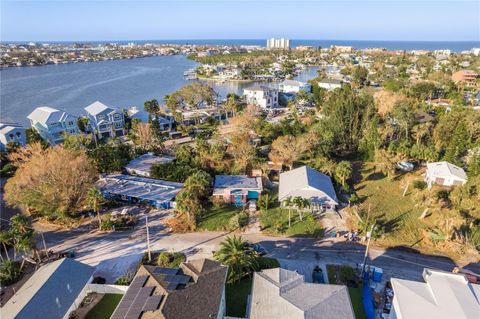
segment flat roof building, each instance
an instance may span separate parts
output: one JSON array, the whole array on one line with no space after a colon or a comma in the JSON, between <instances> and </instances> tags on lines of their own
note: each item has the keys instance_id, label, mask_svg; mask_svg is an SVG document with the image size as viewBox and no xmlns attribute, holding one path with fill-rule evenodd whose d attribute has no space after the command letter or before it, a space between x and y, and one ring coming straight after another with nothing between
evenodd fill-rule
<instances>
[{"instance_id":1,"label":"flat roof building","mask_svg":"<svg viewBox=\"0 0 480 319\"><path fill-rule=\"evenodd\" d=\"M175 160L175 157L171 156L164 155L162 156L158 156L152 153L146 153L136 158L131 161L125 166L125 170L130 174L135 175L146 177L150 177L150 170L153 164L163 164L171 162Z\"/></svg>"},{"instance_id":2,"label":"flat roof building","mask_svg":"<svg viewBox=\"0 0 480 319\"><path fill-rule=\"evenodd\" d=\"M121 174L109 174L111 175L102 176L97 183L97 186L106 198L119 200L134 203L145 202L155 207L167 209L173 207L173 203L176 196L183 186L182 183L168 181L157 179Z\"/></svg>"}]
</instances>

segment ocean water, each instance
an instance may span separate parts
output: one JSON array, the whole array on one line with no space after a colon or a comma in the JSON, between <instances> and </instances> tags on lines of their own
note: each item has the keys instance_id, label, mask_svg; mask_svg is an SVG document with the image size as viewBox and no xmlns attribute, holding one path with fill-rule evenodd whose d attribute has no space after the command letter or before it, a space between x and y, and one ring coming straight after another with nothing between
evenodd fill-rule
<instances>
[{"instance_id":1,"label":"ocean water","mask_svg":"<svg viewBox=\"0 0 480 319\"><path fill-rule=\"evenodd\" d=\"M165 95L175 91L190 82L184 79L183 71L196 67L197 63L181 55L167 56L83 63L10 68L0 70L0 121L12 121L28 125L27 115L39 106L50 106L61 109L76 115L84 114L84 108L90 104L98 100L106 104L121 108L127 108L133 106L142 107L145 101L155 98L162 102ZM226 82L222 83L206 81L220 96L224 97L231 92L241 95L245 87L259 84L254 82ZM305 81L315 77L317 68L310 68L298 75L297 80Z\"/></svg>"}]
</instances>

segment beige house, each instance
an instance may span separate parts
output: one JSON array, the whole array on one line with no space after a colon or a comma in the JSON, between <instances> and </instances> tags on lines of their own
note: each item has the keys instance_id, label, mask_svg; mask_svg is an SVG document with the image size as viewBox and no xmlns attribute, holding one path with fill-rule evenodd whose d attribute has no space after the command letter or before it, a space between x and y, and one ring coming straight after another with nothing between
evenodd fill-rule
<instances>
[{"instance_id":1,"label":"beige house","mask_svg":"<svg viewBox=\"0 0 480 319\"><path fill-rule=\"evenodd\" d=\"M250 319L351 319L355 319L354 313L346 286L325 284L305 283L303 276L293 271L280 268L262 270L254 274L250 309L246 309Z\"/></svg>"}]
</instances>

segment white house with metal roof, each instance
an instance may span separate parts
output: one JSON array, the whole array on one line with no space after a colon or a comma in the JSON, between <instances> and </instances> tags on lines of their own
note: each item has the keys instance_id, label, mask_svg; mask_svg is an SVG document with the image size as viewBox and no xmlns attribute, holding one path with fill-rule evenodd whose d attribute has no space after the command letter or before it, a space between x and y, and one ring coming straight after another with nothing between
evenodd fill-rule
<instances>
[{"instance_id":1,"label":"white house with metal roof","mask_svg":"<svg viewBox=\"0 0 480 319\"><path fill-rule=\"evenodd\" d=\"M0 123L0 150L6 150L8 144L12 142L13 143L17 143L23 146L26 144L25 128L18 124L14 123Z\"/></svg>"},{"instance_id":2,"label":"white house with metal roof","mask_svg":"<svg viewBox=\"0 0 480 319\"><path fill-rule=\"evenodd\" d=\"M43 139L52 145L56 145L63 142L65 134L75 135L80 133L77 124L77 117L64 111L46 106L38 107L26 117L30 120L31 127L36 130Z\"/></svg>"},{"instance_id":3,"label":"white house with metal roof","mask_svg":"<svg viewBox=\"0 0 480 319\"><path fill-rule=\"evenodd\" d=\"M302 91L307 93L311 91L311 86L309 83L292 80L285 80L279 84L279 88L281 92L288 93L298 93Z\"/></svg>"},{"instance_id":4,"label":"white house with metal roof","mask_svg":"<svg viewBox=\"0 0 480 319\"><path fill-rule=\"evenodd\" d=\"M91 281L95 268L69 258L65 258L50 263L43 266L36 271L5 304L0 310L0 318L11 319L67 319L72 311L79 307L88 290L87 284Z\"/></svg>"},{"instance_id":5,"label":"white house with metal roof","mask_svg":"<svg viewBox=\"0 0 480 319\"><path fill-rule=\"evenodd\" d=\"M263 190L262 180L261 177L249 177L245 175L216 175L214 185L213 196L214 200L233 204L240 206L246 203L250 200L258 200Z\"/></svg>"},{"instance_id":6,"label":"white house with metal roof","mask_svg":"<svg viewBox=\"0 0 480 319\"><path fill-rule=\"evenodd\" d=\"M462 185L466 183L468 179L465 171L461 168L455 165L445 161L441 162L428 163L425 175L425 180L430 188L435 184L443 186L453 186Z\"/></svg>"},{"instance_id":7,"label":"white house with metal roof","mask_svg":"<svg viewBox=\"0 0 480 319\"><path fill-rule=\"evenodd\" d=\"M393 306L388 319L422 319L426 318L445 319L469 319L480 318L480 285L469 283L465 275L446 272L428 269L424 269L423 274L423 278L425 282L421 282L392 278L391 282L394 293Z\"/></svg>"},{"instance_id":8,"label":"white house with metal roof","mask_svg":"<svg viewBox=\"0 0 480 319\"><path fill-rule=\"evenodd\" d=\"M283 203L288 197L292 198L299 197L310 200L312 205L320 208L331 209L335 209L339 203L330 177L307 166L303 166L280 174L279 183L279 193L278 200Z\"/></svg>"},{"instance_id":9,"label":"white house with metal roof","mask_svg":"<svg viewBox=\"0 0 480 319\"><path fill-rule=\"evenodd\" d=\"M112 174L110 175L102 176L96 184L104 196L109 199L113 199L133 203L145 202L150 205L158 208L162 208L166 209L174 207L174 201L176 196L183 186L183 184L164 180L127 175L123 174Z\"/></svg>"},{"instance_id":10,"label":"white house with metal roof","mask_svg":"<svg viewBox=\"0 0 480 319\"><path fill-rule=\"evenodd\" d=\"M347 287L340 285L321 284L313 283L306 283L303 276L293 271L280 268L266 269L255 273L253 279L252 292L250 304L250 309L247 309L248 318L253 319L302 319L306 318L313 319L355 319L355 318Z\"/></svg>"},{"instance_id":11,"label":"white house with metal roof","mask_svg":"<svg viewBox=\"0 0 480 319\"><path fill-rule=\"evenodd\" d=\"M279 105L278 94L278 90L264 86L255 86L248 88L244 89L244 94L246 98L246 102L249 104L259 105L262 109L270 109L277 108Z\"/></svg>"},{"instance_id":12,"label":"white house with metal roof","mask_svg":"<svg viewBox=\"0 0 480 319\"><path fill-rule=\"evenodd\" d=\"M129 174L146 177L150 177L150 170L153 164L165 164L174 161L176 157L164 155L162 156L158 156L152 153L146 153L134 159L128 163L125 167L125 169Z\"/></svg>"},{"instance_id":13,"label":"white house with metal roof","mask_svg":"<svg viewBox=\"0 0 480 319\"><path fill-rule=\"evenodd\" d=\"M325 78L326 79L323 79L318 82L318 86L321 88L323 88L329 91L331 91L342 87L342 82L341 80Z\"/></svg>"},{"instance_id":14,"label":"white house with metal roof","mask_svg":"<svg viewBox=\"0 0 480 319\"><path fill-rule=\"evenodd\" d=\"M127 114L128 112L128 117L133 120L137 120L143 123L147 123L149 120L149 115L147 112L136 107L132 107L128 109ZM174 120L172 116L166 115L164 116L157 116L152 120L158 120L159 124L160 130L164 131L168 131L171 130L174 123Z\"/></svg>"},{"instance_id":15,"label":"white house with metal roof","mask_svg":"<svg viewBox=\"0 0 480 319\"><path fill-rule=\"evenodd\" d=\"M122 112L114 107L110 107L98 101L96 101L85 108L89 122L89 127L92 132L94 132L99 139L106 138L117 137L125 135L124 124L124 116Z\"/></svg>"}]
</instances>

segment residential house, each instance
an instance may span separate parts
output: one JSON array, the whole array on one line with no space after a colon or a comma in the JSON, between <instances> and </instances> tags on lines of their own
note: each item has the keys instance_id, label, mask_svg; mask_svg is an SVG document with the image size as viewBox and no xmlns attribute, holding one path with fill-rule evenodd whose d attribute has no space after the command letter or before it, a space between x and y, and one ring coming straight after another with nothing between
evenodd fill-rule
<instances>
[{"instance_id":1,"label":"residential house","mask_svg":"<svg viewBox=\"0 0 480 319\"><path fill-rule=\"evenodd\" d=\"M158 156L152 153L146 153L134 159L128 163L125 167L125 169L129 174L134 175L146 177L150 177L150 170L153 164L163 164L171 162L175 160L175 157L171 156Z\"/></svg>"},{"instance_id":2,"label":"residential house","mask_svg":"<svg viewBox=\"0 0 480 319\"><path fill-rule=\"evenodd\" d=\"M280 91L281 91L285 93L299 93L300 91L307 92L307 93L311 91L311 86L309 83L291 80L285 80L279 85Z\"/></svg>"},{"instance_id":3,"label":"residential house","mask_svg":"<svg viewBox=\"0 0 480 319\"><path fill-rule=\"evenodd\" d=\"M472 87L476 86L476 80L478 76L478 75L475 71L471 70L460 70L458 71L453 73L451 77L452 81L453 81L457 83L461 83L467 86Z\"/></svg>"},{"instance_id":4,"label":"residential house","mask_svg":"<svg viewBox=\"0 0 480 319\"><path fill-rule=\"evenodd\" d=\"M245 175L217 175L215 178L213 194L213 199L220 202L233 204L240 206L246 203L250 200L258 200L263 189L261 177L249 177Z\"/></svg>"},{"instance_id":5,"label":"residential house","mask_svg":"<svg viewBox=\"0 0 480 319\"><path fill-rule=\"evenodd\" d=\"M259 106L265 110L270 110L276 108L278 108L279 104L278 95L278 90L274 89L264 86L255 86L245 89L244 90L244 94L246 98L246 102L249 104L254 104Z\"/></svg>"},{"instance_id":6,"label":"residential house","mask_svg":"<svg viewBox=\"0 0 480 319\"><path fill-rule=\"evenodd\" d=\"M388 319L421 319L425 318L448 319L471 319L480 317L480 285L469 283L465 275L428 269L424 269L423 274L424 282L419 282L394 278L390 279L394 293L392 309Z\"/></svg>"},{"instance_id":7,"label":"residential house","mask_svg":"<svg viewBox=\"0 0 480 319\"><path fill-rule=\"evenodd\" d=\"M464 170L461 168L455 165L445 161L441 162L428 163L425 175L425 180L430 188L435 184L443 186L453 186L462 185L466 183L468 178Z\"/></svg>"},{"instance_id":8,"label":"residential house","mask_svg":"<svg viewBox=\"0 0 480 319\"><path fill-rule=\"evenodd\" d=\"M355 49L351 46L345 46L335 45L331 45L330 49L335 52L342 53L352 53Z\"/></svg>"},{"instance_id":9,"label":"residential house","mask_svg":"<svg viewBox=\"0 0 480 319\"><path fill-rule=\"evenodd\" d=\"M149 115L147 112L136 107L132 107L128 109L127 114L128 112L128 117L132 120L137 120L140 122L144 123L148 123L149 119ZM173 117L166 115L164 116L156 116L153 120L158 119L159 123L160 130L165 131L169 131L172 129L174 121Z\"/></svg>"},{"instance_id":10,"label":"residential house","mask_svg":"<svg viewBox=\"0 0 480 319\"><path fill-rule=\"evenodd\" d=\"M306 318L313 319L353 319L355 318L347 287L340 285L309 283L304 282L304 277L293 271L280 268L267 269L254 273L250 309L246 309L250 319L302 319Z\"/></svg>"},{"instance_id":11,"label":"residential house","mask_svg":"<svg viewBox=\"0 0 480 319\"><path fill-rule=\"evenodd\" d=\"M342 87L342 82L341 80L325 78L326 79L323 79L318 82L318 86L321 88L323 88L329 91L331 91Z\"/></svg>"},{"instance_id":12,"label":"residential house","mask_svg":"<svg viewBox=\"0 0 480 319\"><path fill-rule=\"evenodd\" d=\"M15 123L0 123L0 150L4 151L9 143L17 143L23 147L26 143L25 128Z\"/></svg>"},{"instance_id":13,"label":"residential house","mask_svg":"<svg viewBox=\"0 0 480 319\"><path fill-rule=\"evenodd\" d=\"M278 200L282 203L289 197L293 199L298 196L305 199L309 199L314 209L335 209L339 203L330 177L307 166L303 166L280 174L279 183L279 193Z\"/></svg>"},{"instance_id":14,"label":"residential house","mask_svg":"<svg viewBox=\"0 0 480 319\"><path fill-rule=\"evenodd\" d=\"M100 139L104 138L119 137L125 135L124 124L124 116L122 112L115 108L107 106L99 101L96 101L85 108L89 122L89 127L92 132Z\"/></svg>"},{"instance_id":15,"label":"residential house","mask_svg":"<svg viewBox=\"0 0 480 319\"><path fill-rule=\"evenodd\" d=\"M87 284L91 281L95 268L69 258L63 258L40 267L16 292L6 303L0 310L0 318L31 319L67 319L72 311L78 308L83 299L87 293Z\"/></svg>"},{"instance_id":16,"label":"residential house","mask_svg":"<svg viewBox=\"0 0 480 319\"><path fill-rule=\"evenodd\" d=\"M168 209L174 207L174 201L176 196L183 186L184 184L157 179L135 176L120 174L109 174L101 177L97 183L97 186L105 197L109 199L113 199L133 203L145 202L150 205L162 209Z\"/></svg>"},{"instance_id":17,"label":"residential house","mask_svg":"<svg viewBox=\"0 0 480 319\"><path fill-rule=\"evenodd\" d=\"M80 133L77 124L77 117L61 110L46 106L38 107L26 117L30 120L31 127L36 130L43 139L53 146L63 142L65 134L75 135Z\"/></svg>"},{"instance_id":18,"label":"residential house","mask_svg":"<svg viewBox=\"0 0 480 319\"><path fill-rule=\"evenodd\" d=\"M225 284L228 268L215 261L207 259L200 259L182 263L179 268L165 268L143 265L138 270L125 295L120 302L112 315L110 319L151 319L155 318L172 319L222 319L225 315Z\"/></svg>"}]
</instances>

